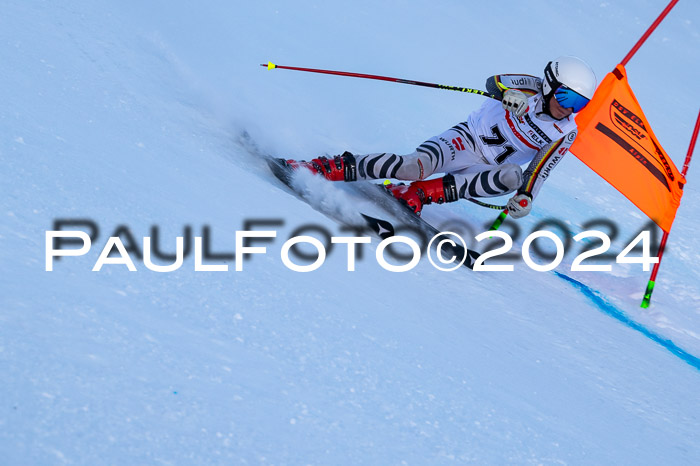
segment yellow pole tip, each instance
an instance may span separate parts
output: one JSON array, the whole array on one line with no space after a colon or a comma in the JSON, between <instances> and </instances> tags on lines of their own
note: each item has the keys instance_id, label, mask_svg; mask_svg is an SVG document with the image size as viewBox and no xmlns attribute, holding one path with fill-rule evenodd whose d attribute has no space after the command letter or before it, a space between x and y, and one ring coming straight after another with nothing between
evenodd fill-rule
<instances>
[{"instance_id":1,"label":"yellow pole tip","mask_svg":"<svg viewBox=\"0 0 700 466\"><path fill-rule=\"evenodd\" d=\"M269 61L267 66L268 70L270 70L276 68L276 65L271 62L270 63Z\"/></svg>"}]
</instances>

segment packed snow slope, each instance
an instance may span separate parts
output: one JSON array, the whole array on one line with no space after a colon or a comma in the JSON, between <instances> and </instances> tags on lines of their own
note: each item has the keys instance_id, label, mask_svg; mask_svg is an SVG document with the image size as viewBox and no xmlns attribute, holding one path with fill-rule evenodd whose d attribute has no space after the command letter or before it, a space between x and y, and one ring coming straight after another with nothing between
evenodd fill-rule
<instances>
[{"instance_id":1,"label":"packed snow slope","mask_svg":"<svg viewBox=\"0 0 700 466\"><path fill-rule=\"evenodd\" d=\"M547 61L563 53L583 57L601 78L616 65L667 3L659 0L502 2L497 10L485 2L315 2L110 2L5 0L0 17L0 266L0 456L3 464L509 464L698 464L700 460L700 369L699 188L696 166L692 168L649 310L638 307L649 274L638 265L613 265L613 272L570 273L568 267L578 250L574 245L557 271L575 277L583 286L515 262L515 272L438 272L426 259L408 273L386 272L373 257L379 241L367 246L354 272L347 271L346 251L337 245L320 269L309 273L291 272L280 259L283 242L300 227L311 223L337 236L348 235L331 216L357 214L345 200L348 188L310 179L310 206L270 175L260 153L301 158L342 152L411 151L421 141L463 120L482 103L479 96L373 81L263 69L260 62L337 69L479 88L492 73L539 73ZM700 78L700 4L682 0L628 66L630 81L658 138L680 168L699 106L692 84ZM609 219L620 230L610 250L618 252L646 225L645 217L572 155L559 166L537 201L534 214L517 222L522 232L516 246L544 219L557 218L576 235L592 220ZM228 272L196 272L194 254L188 254L180 270L158 274L134 256L135 273L112 263L91 271L113 231L137 248L156 226L161 250L173 253L177 236L210 236L210 251L229 255L236 249L235 234L251 220L266 221L253 229L276 231L264 254L252 255L239 272L231 259L207 259L207 264L228 264ZM56 260L53 272L45 271L45 235L57 219L91 220L100 230L87 255ZM461 221L482 229L495 212L462 202L426 208L425 218L437 223Z\"/></svg>"}]
</instances>

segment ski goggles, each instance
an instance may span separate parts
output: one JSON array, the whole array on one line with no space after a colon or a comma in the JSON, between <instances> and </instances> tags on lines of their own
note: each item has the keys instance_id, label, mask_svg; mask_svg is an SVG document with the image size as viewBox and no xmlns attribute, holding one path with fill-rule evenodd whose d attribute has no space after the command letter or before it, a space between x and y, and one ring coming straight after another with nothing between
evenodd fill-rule
<instances>
[{"instance_id":1,"label":"ski goggles","mask_svg":"<svg viewBox=\"0 0 700 466\"><path fill-rule=\"evenodd\" d=\"M560 85L555 92L554 95L558 103L565 108L572 108L574 113L578 113L580 111L589 103L589 99L564 85Z\"/></svg>"}]
</instances>

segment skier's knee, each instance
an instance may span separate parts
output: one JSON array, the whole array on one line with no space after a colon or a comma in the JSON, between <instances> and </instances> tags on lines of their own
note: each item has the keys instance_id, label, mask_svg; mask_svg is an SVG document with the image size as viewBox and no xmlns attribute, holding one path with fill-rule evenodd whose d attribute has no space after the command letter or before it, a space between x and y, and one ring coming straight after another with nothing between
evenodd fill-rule
<instances>
[{"instance_id":1,"label":"skier's knee","mask_svg":"<svg viewBox=\"0 0 700 466\"><path fill-rule=\"evenodd\" d=\"M515 164L505 164L498 169L497 174L499 181L509 190L506 192L511 192L521 187L523 178L522 170L521 167Z\"/></svg>"},{"instance_id":2,"label":"skier's knee","mask_svg":"<svg viewBox=\"0 0 700 466\"><path fill-rule=\"evenodd\" d=\"M429 157L423 153L417 151L407 155L401 156L403 163L396 173L396 178L402 180L422 180L433 174L433 172Z\"/></svg>"}]
</instances>

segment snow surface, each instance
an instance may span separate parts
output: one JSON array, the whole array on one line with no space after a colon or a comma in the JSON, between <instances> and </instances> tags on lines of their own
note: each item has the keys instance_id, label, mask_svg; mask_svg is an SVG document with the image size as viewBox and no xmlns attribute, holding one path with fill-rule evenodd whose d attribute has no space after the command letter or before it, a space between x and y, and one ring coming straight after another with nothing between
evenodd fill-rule
<instances>
[{"instance_id":1,"label":"snow surface","mask_svg":"<svg viewBox=\"0 0 700 466\"><path fill-rule=\"evenodd\" d=\"M612 273L569 274L570 253L557 271L574 276L583 286L517 263L515 273L438 272L425 259L409 273L386 272L372 258L378 242L368 246L356 272L347 272L344 250L335 248L319 271L293 273L280 261L281 244L300 226L313 223L341 236L340 225L318 210L344 215L343 186L316 183L324 192L313 209L272 177L256 151L297 158L343 152L410 151L420 142L460 121L481 104L480 97L418 87L260 68L260 62L337 69L479 88L490 74L508 72L539 73L545 61L569 53L586 59L601 78L619 62L665 5L666 1L547 1L482 3L435 0L428 2L282 2L64 1L60 2L5 0L0 17L0 204L0 374L0 456L3 464L540 464L698 464L700 460L700 293L697 167L692 167L649 310L638 306L649 275L638 266L614 266ZM681 168L699 106L691 84L700 78L700 4L682 0L628 65L631 84L664 147ZM195 272L192 254L177 272L157 274L135 259L136 273L118 264L91 271L109 235L125 224L138 243L158 225L162 250L170 251L188 224L198 237L210 226L214 253L233 253L236 233L249 219L282 220L266 253L244 262L244 271ZM517 223L527 233L544 218L559 218L576 234L592 219L611 218L620 230L612 249L619 252L648 221L630 203L572 156L567 158L548 182L533 214ZM58 218L93 220L101 230L88 255L57 260L53 273L45 271L45 234ZM459 220L481 227L493 219L495 212L462 202L426 209L425 218L437 223Z\"/></svg>"}]
</instances>

